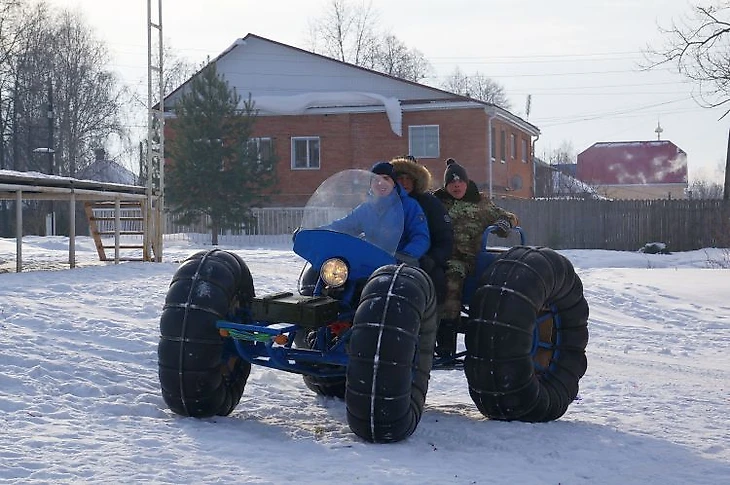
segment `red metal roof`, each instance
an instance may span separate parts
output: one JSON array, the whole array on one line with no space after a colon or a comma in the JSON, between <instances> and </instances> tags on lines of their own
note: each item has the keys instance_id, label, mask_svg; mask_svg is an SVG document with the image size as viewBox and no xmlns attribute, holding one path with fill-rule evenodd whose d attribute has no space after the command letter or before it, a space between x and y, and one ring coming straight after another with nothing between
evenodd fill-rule
<instances>
[{"instance_id":1,"label":"red metal roof","mask_svg":"<svg viewBox=\"0 0 730 485\"><path fill-rule=\"evenodd\" d=\"M604 142L596 143L577 156L577 179L590 184L619 185L674 183L687 183L687 154L671 142L659 140L655 141Z\"/></svg>"}]
</instances>

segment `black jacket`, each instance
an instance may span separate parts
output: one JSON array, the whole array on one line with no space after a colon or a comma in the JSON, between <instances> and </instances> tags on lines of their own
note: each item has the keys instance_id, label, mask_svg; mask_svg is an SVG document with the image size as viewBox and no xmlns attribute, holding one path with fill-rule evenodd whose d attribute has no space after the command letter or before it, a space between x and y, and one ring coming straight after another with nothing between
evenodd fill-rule
<instances>
[{"instance_id":1,"label":"black jacket","mask_svg":"<svg viewBox=\"0 0 730 485\"><path fill-rule=\"evenodd\" d=\"M434 195L428 192L431 181L431 175L426 167L410 160L402 159L391 160L396 176L402 172L408 175L414 180L414 188L409 195L418 201L426 217L430 235L431 245L425 256L430 257L436 265L445 268L448 260L452 256L453 238L453 232L451 220L445 207Z\"/></svg>"},{"instance_id":2,"label":"black jacket","mask_svg":"<svg viewBox=\"0 0 730 485\"><path fill-rule=\"evenodd\" d=\"M451 256L453 243L453 233L451 219L443 204L431 193L423 193L419 194L411 194L418 202L421 206L426 216L428 226L431 239L431 244L429 249L426 254L431 257L437 265L445 267L448 260Z\"/></svg>"}]
</instances>

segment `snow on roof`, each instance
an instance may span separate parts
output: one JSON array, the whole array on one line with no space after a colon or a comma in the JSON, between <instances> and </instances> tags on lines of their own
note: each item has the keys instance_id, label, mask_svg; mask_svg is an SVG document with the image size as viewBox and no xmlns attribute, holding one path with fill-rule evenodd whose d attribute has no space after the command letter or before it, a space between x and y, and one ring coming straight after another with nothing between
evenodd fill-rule
<instances>
[{"instance_id":1,"label":"snow on roof","mask_svg":"<svg viewBox=\"0 0 730 485\"><path fill-rule=\"evenodd\" d=\"M357 92L313 92L287 96L257 96L252 98L256 109L267 113L288 115L301 114L310 108L324 108L383 105L389 120L391 128L396 135L402 136L402 112L400 108L400 101L396 98L390 98L375 93Z\"/></svg>"},{"instance_id":2,"label":"snow on roof","mask_svg":"<svg viewBox=\"0 0 730 485\"><path fill-rule=\"evenodd\" d=\"M144 193L144 188L133 184L129 184L80 178L76 178L46 174L38 172L30 171L25 172L2 169L0 172L0 184L27 184L48 187L68 187L109 190L116 190L135 193L140 192Z\"/></svg>"},{"instance_id":3,"label":"snow on roof","mask_svg":"<svg viewBox=\"0 0 730 485\"><path fill-rule=\"evenodd\" d=\"M79 178L103 182L107 182L128 185L137 185L137 176L126 168L111 160L97 160L85 168L78 174Z\"/></svg>"}]
</instances>

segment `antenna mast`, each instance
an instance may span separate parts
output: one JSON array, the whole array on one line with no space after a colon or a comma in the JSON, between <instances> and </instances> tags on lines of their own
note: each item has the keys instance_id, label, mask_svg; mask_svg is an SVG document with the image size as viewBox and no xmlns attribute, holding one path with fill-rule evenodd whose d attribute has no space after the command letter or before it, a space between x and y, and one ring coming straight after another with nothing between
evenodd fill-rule
<instances>
[{"instance_id":1,"label":"antenna mast","mask_svg":"<svg viewBox=\"0 0 730 485\"><path fill-rule=\"evenodd\" d=\"M156 21L153 21L152 0L147 0L148 26L147 32L148 36L148 121L147 148L147 222L153 230L151 231L153 242L148 238L144 245L148 256L152 255L152 246L154 250L155 261L162 262L162 244L164 228L163 212L164 208L164 93L163 68L162 0L157 0L158 7ZM157 53L156 60L153 54L153 29L158 33L156 41ZM156 192L157 198L153 212L153 196ZM156 108L154 104L155 88L158 100ZM156 173L159 178L159 184L155 184Z\"/></svg>"}]
</instances>

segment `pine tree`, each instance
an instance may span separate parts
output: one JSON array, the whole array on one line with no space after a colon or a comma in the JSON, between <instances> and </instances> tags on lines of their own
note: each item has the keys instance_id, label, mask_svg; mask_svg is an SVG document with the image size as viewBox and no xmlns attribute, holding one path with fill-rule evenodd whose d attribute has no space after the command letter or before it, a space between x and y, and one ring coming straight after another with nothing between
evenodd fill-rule
<instances>
[{"instance_id":1,"label":"pine tree","mask_svg":"<svg viewBox=\"0 0 730 485\"><path fill-rule=\"evenodd\" d=\"M199 220L201 215L209 216L213 245L218 244L218 234L221 229L238 229L250 222L250 210L275 182L275 159L273 155L261 156L251 136L255 120L254 104L250 98L242 102L241 98L217 72L214 63L207 66L191 80L190 88L175 105L176 119L170 124L172 133L167 144L170 161L166 183L166 200L172 213L178 215L181 223L186 224Z\"/></svg>"}]
</instances>

